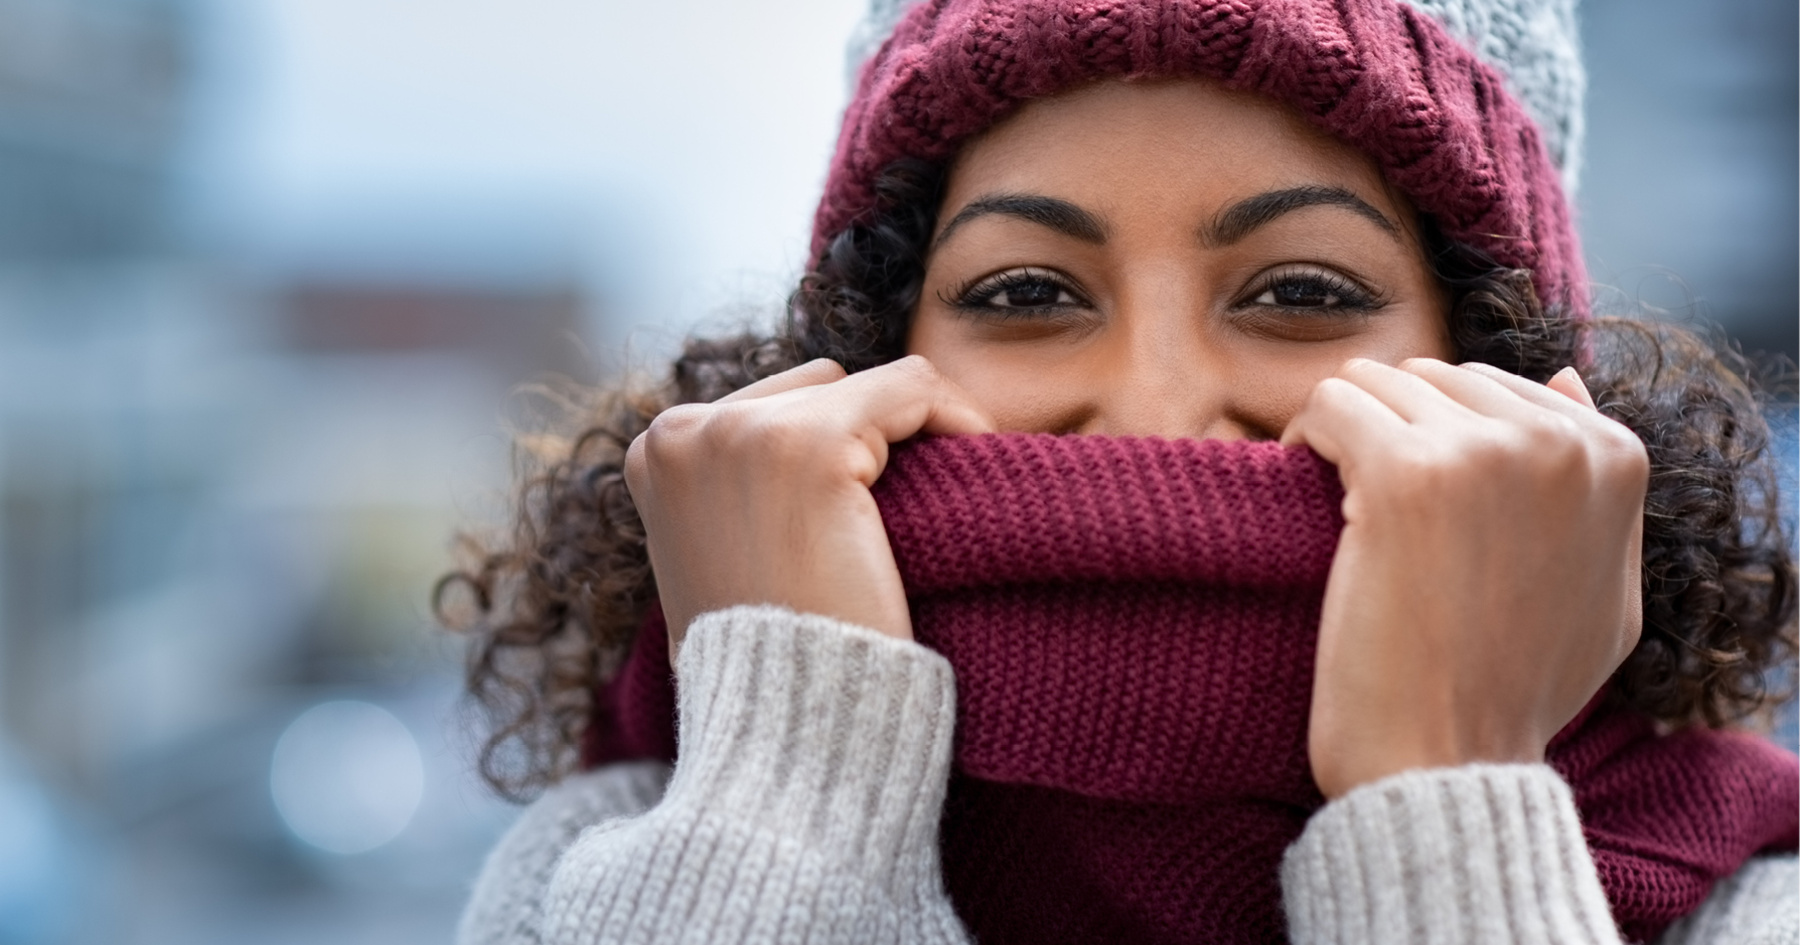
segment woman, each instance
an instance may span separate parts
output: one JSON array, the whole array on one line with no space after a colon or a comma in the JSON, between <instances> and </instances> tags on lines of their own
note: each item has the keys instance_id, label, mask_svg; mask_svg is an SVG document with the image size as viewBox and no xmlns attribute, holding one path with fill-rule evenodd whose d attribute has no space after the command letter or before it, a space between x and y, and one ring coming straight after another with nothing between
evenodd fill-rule
<instances>
[{"instance_id":1,"label":"woman","mask_svg":"<svg viewBox=\"0 0 1800 945\"><path fill-rule=\"evenodd\" d=\"M1580 85L1543 50L1572 47L1567 7L1305 0L1092 3L952 0L915 6L861 75L815 225L814 261L783 334L691 343L666 387L647 396L603 395L527 497L516 541L452 584L476 590L474 691L502 716L485 760L505 785L552 786L494 852L463 922L464 941L678 939L1325 941L1734 941L1800 935L1792 893L1797 769L1792 756L1718 728L1763 706L1762 676L1792 645L1794 577L1754 402L1738 377L1680 331L1590 320L1561 178L1575 163L1565 91ZM679 678L680 752L675 751L667 658ZM1469 50L1515 54L1505 79ZM525 749L524 778L505 780L507 745Z\"/></svg>"}]
</instances>

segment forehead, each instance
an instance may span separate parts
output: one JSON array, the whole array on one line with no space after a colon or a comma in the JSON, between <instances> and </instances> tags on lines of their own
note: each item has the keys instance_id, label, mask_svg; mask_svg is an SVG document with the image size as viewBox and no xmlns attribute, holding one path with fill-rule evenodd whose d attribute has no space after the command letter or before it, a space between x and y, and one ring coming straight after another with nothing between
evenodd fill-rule
<instances>
[{"instance_id":1,"label":"forehead","mask_svg":"<svg viewBox=\"0 0 1800 945\"><path fill-rule=\"evenodd\" d=\"M1271 189L1313 184L1345 187L1401 221L1413 218L1406 200L1384 183L1372 158L1313 127L1295 110L1254 94L1231 91L1208 79L1150 81L1107 80L1049 98L1033 101L965 146L952 165L946 191L946 209L993 192L1046 193L1074 201L1099 212L1140 210L1147 204L1185 215Z\"/></svg>"}]
</instances>

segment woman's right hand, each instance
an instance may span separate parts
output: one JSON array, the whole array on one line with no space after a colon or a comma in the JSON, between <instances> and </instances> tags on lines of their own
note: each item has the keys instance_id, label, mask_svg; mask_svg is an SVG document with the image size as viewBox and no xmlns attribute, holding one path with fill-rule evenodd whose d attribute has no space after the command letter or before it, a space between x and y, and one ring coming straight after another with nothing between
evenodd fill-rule
<instances>
[{"instance_id":1,"label":"woman's right hand","mask_svg":"<svg viewBox=\"0 0 1800 945\"><path fill-rule=\"evenodd\" d=\"M855 623L898 638L911 639L912 631L904 589L870 488L886 466L890 444L918 434L974 434L994 431L990 416L922 357L911 356L849 376L835 361L816 360L758 382L712 403L680 405L666 410L630 445L625 466L627 484L644 526L673 656L691 620L704 613L739 604L772 604Z\"/></svg>"}]
</instances>

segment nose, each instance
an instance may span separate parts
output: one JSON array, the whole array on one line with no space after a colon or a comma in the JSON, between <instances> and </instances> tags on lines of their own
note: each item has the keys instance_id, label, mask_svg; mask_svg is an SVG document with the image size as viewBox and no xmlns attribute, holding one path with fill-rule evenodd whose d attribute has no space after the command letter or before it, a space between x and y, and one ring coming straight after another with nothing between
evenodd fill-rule
<instances>
[{"instance_id":1,"label":"nose","mask_svg":"<svg viewBox=\"0 0 1800 945\"><path fill-rule=\"evenodd\" d=\"M1263 438L1227 410L1219 391L1204 377L1189 376L1171 381L1161 378L1136 380L1110 390L1099 400L1078 432L1098 435L1235 440Z\"/></svg>"},{"instance_id":2,"label":"nose","mask_svg":"<svg viewBox=\"0 0 1800 945\"><path fill-rule=\"evenodd\" d=\"M1242 385L1238 384L1228 357L1211 345L1192 317L1147 319L1127 316L1114 321L1115 334L1094 374L1088 412L1078 432L1118 436L1147 436L1233 440L1263 438L1235 402Z\"/></svg>"}]
</instances>

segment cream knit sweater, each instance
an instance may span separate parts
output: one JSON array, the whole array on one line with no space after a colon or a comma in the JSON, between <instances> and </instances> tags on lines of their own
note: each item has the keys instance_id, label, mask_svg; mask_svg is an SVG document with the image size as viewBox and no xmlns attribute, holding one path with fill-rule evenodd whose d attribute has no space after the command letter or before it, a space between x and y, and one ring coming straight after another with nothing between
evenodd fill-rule
<instances>
[{"instance_id":1,"label":"cream knit sweater","mask_svg":"<svg viewBox=\"0 0 1800 945\"><path fill-rule=\"evenodd\" d=\"M567 779L531 806L492 852L469 901L458 935L462 945L693 942L968 942L941 884L936 835L950 767L955 693L951 668L936 652L852 625L770 607L735 607L698 618L679 656L682 757L675 770L653 763L615 765ZM1619 943L1565 783L1546 765L1506 765L1415 771L1364 786L1319 810L1286 855L1281 877L1291 940L1308 943ZM1664 945L1800 945L1800 867L1791 856L1758 858L1718 886L1700 910L1662 936Z\"/></svg>"}]
</instances>

